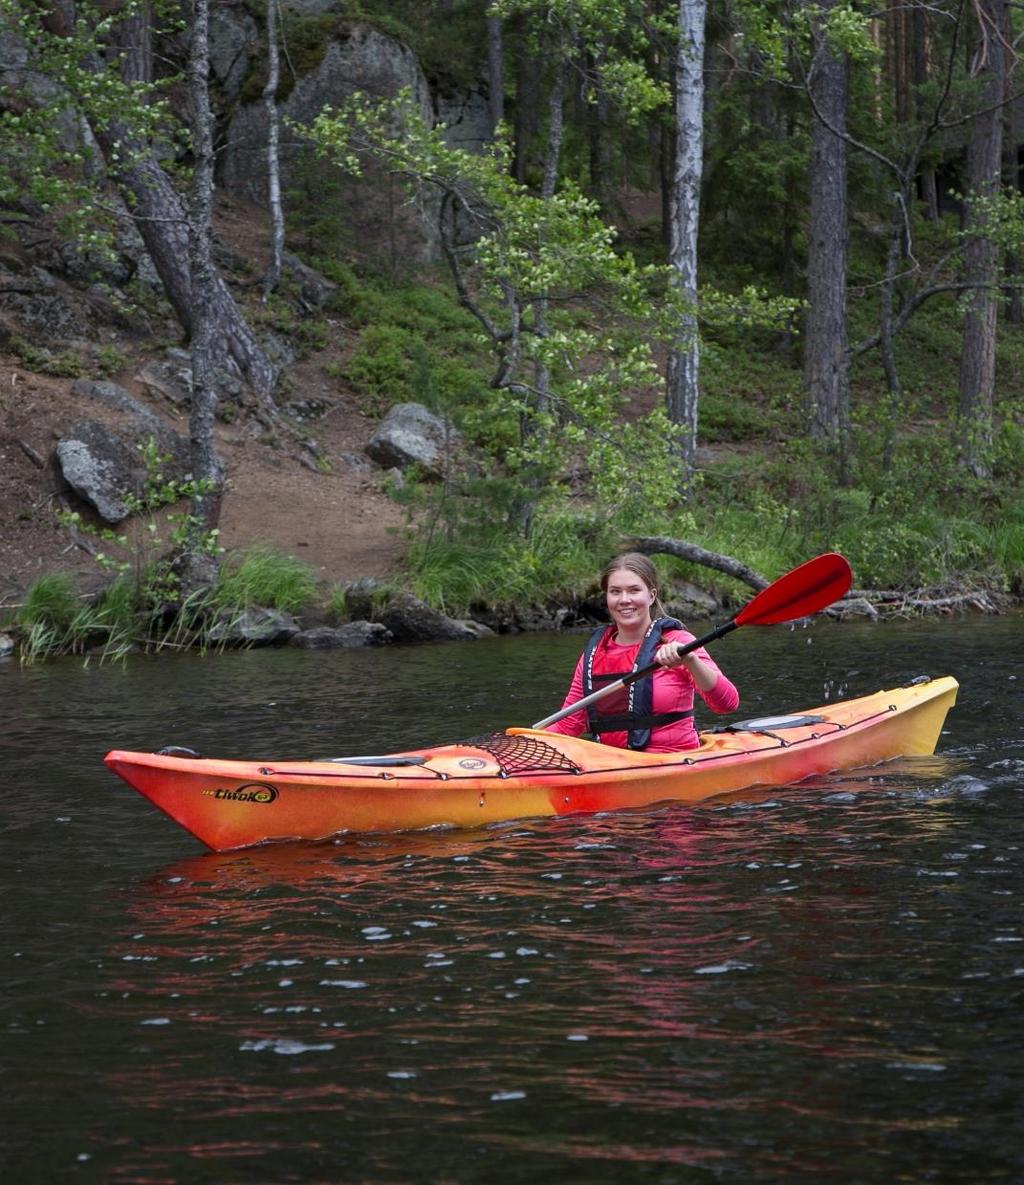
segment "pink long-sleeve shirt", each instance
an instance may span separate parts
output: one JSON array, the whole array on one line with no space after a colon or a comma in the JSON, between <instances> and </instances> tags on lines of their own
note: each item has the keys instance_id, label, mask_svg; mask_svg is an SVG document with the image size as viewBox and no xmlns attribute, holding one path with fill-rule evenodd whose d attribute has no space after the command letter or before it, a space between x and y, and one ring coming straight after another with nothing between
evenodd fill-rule
<instances>
[{"instance_id":1,"label":"pink long-sleeve shirt","mask_svg":"<svg viewBox=\"0 0 1024 1185\"><path fill-rule=\"evenodd\" d=\"M737 688L721 671L703 647L694 652L717 673L716 681L708 692L699 691L686 667L660 668L653 674L653 713L686 711L693 708L695 691L699 693L709 709L718 714L730 713L738 708L739 698ZM692 715L673 723L653 728L650 741L644 751L650 753L666 753L699 747L700 742ZM547 731L579 737L590 729L585 708L548 726ZM606 650L615 668L625 673L631 670L641 643L623 646L609 639ZM581 654L563 708L583 698L583 658ZM671 629L664 632L661 643L673 642L685 645L695 640L693 635L684 630ZM609 738L621 739L620 747L626 747L626 734L604 734L605 743L612 743Z\"/></svg>"}]
</instances>

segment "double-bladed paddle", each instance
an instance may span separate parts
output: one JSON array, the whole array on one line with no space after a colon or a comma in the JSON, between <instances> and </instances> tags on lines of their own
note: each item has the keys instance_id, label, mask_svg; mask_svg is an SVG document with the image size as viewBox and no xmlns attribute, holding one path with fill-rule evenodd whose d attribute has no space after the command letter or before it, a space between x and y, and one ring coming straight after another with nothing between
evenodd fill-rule
<instances>
[{"instance_id":1,"label":"double-bladed paddle","mask_svg":"<svg viewBox=\"0 0 1024 1185\"><path fill-rule=\"evenodd\" d=\"M678 648L680 656L691 653L741 626L778 624L814 614L832 604L847 592L852 582L852 572L848 561L839 553L826 553L804 563L780 577L761 591L731 620L718 626L706 635ZM583 698L535 724L533 728L542 729L633 683L657 670L661 664L651 663Z\"/></svg>"}]
</instances>

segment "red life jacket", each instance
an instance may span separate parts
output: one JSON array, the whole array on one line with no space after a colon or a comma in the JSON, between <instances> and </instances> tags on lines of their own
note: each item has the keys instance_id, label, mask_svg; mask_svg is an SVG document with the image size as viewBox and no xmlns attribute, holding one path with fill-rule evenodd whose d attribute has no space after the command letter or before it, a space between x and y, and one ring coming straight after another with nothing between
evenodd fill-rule
<instances>
[{"instance_id":1,"label":"red life jacket","mask_svg":"<svg viewBox=\"0 0 1024 1185\"><path fill-rule=\"evenodd\" d=\"M649 744L653 728L672 723L693 715L693 710L662 713L653 713L653 673L625 687L617 690L587 707L589 730L598 742L640 751ZM584 697L650 663L666 629L683 629L682 623L673 618L665 617L653 621L641 642L630 670L617 669L621 659L609 654L609 646L616 632L615 625L601 627L591 635L584 652L582 674Z\"/></svg>"}]
</instances>

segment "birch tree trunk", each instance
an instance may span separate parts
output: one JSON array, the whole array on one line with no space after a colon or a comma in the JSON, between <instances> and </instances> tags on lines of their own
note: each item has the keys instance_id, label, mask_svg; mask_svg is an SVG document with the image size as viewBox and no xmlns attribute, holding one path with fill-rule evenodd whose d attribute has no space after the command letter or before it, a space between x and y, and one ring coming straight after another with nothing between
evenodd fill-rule
<instances>
[{"instance_id":1,"label":"birch tree trunk","mask_svg":"<svg viewBox=\"0 0 1024 1185\"><path fill-rule=\"evenodd\" d=\"M278 10L278 0L267 0L266 13L268 56L268 79L262 95L268 122L268 201L272 222L271 256L263 283L263 301L267 300L280 281L285 235L284 217L281 197L279 141L280 137L280 122L276 99L279 82L279 56L277 26Z\"/></svg>"},{"instance_id":2,"label":"birch tree trunk","mask_svg":"<svg viewBox=\"0 0 1024 1185\"><path fill-rule=\"evenodd\" d=\"M811 436L830 445L836 453L841 481L846 479L849 413L848 351L846 305L847 249L847 147L839 132L845 132L848 97L847 62L827 45L818 27L820 42L813 59L808 85L814 108L811 131L810 204L805 333L804 382L808 428ZM830 8L835 0L825 0L824 8Z\"/></svg>"},{"instance_id":3,"label":"birch tree trunk","mask_svg":"<svg viewBox=\"0 0 1024 1185\"><path fill-rule=\"evenodd\" d=\"M667 413L671 422L682 429L680 448L684 486L689 487L695 470L699 389L699 336L696 310L697 292L697 254L703 155L704 46L705 40L706 0L678 0L678 37L674 49L675 143L671 207L669 261L677 291L686 304L668 360L666 390Z\"/></svg>"},{"instance_id":4,"label":"birch tree trunk","mask_svg":"<svg viewBox=\"0 0 1024 1185\"><path fill-rule=\"evenodd\" d=\"M216 279L210 243L214 158L208 84L209 60L209 0L192 0L192 23L187 77L192 119L193 171L189 201L189 239L188 262L193 305L191 344L192 382L190 429L192 476L198 487L191 500L190 527L181 566L183 594L215 581L217 561L203 545L218 522L223 494L223 466L214 446L213 427L217 399L213 357L216 322Z\"/></svg>"},{"instance_id":5,"label":"birch tree trunk","mask_svg":"<svg viewBox=\"0 0 1024 1185\"><path fill-rule=\"evenodd\" d=\"M564 134L564 115L565 97L569 66L565 57L566 49L559 40L556 51L555 75L548 101L548 131L541 196L548 199L554 194L557 184Z\"/></svg>"},{"instance_id":6,"label":"birch tree trunk","mask_svg":"<svg viewBox=\"0 0 1024 1185\"><path fill-rule=\"evenodd\" d=\"M968 232L973 232L965 252L965 279L972 287L968 296L964 322L959 387L959 430L960 464L977 477L990 477L998 297L999 253L995 244L983 232L983 216L976 201L997 193L1001 179L1005 60L1006 0L976 0L979 23L973 67L984 84L979 98L981 114L971 123L967 155L968 195L965 221Z\"/></svg>"}]
</instances>

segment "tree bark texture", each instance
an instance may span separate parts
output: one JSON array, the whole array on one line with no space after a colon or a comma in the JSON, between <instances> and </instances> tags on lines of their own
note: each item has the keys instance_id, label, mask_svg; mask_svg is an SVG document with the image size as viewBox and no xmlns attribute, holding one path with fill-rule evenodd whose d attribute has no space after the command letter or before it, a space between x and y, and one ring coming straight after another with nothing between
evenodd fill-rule
<instances>
[{"instance_id":1,"label":"tree bark texture","mask_svg":"<svg viewBox=\"0 0 1024 1185\"><path fill-rule=\"evenodd\" d=\"M603 214L608 215L611 209L611 168L609 134L609 102L600 59L592 63L595 98L588 108L587 119L590 183L590 195L597 201Z\"/></svg>"},{"instance_id":2,"label":"tree bark texture","mask_svg":"<svg viewBox=\"0 0 1024 1185\"><path fill-rule=\"evenodd\" d=\"M912 112L911 91L911 82L913 71L912 44L912 14L904 0L889 0L888 26L889 31L890 67L894 90L894 108L897 121L904 125L910 120Z\"/></svg>"},{"instance_id":3,"label":"tree bark texture","mask_svg":"<svg viewBox=\"0 0 1024 1185\"><path fill-rule=\"evenodd\" d=\"M712 552L685 541L665 536L638 536L629 541L629 545L635 550L647 555L665 554L727 574L759 591L767 587L770 582L760 574L735 558Z\"/></svg>"},{"instance_id":4,"label":"tree bark texture","mask_svg":"<svg viewBox=\"0 0 1024 1185\"><path fill-rule=\"evenodd\" d=\"M189 203L189 240L188 261L192 299L192 331L191 340L192 386L190 425L192 477L200 485L192 498L191 513L194 525L187 545L194 566L202 552L203 537L218 524L223 491L223 466L214 446L213 427L217 399L213 353L217 320L216 279L210 240L214 158L208 84L209 60L208 26L209 22L209 0L192 0L192 23L188 69L188 86L191 105L194 164Z\"/></svg>"},{"instance_id":5,"label":"tree bark texture","mask_svg":"<svg viewBox=\"0 0 1024 1185\"><path fill-rule=\"evenodd\" d=\"M982 82L979 114L970 124L967 157L967 231L973 232L965 252L965 278L973 287L968 296L964 320L959 387L960 436L960 465L978 477L990 476L998 298L999 252L993 241L982 234L981 217L976 199L996 194L1001 182L1003 110L1006 68L1005 64L1006 0L977 0L976 9L979 19L973 65Z\"/></svg>"},{"instance_id":6,"label":"tree bark texture","mask_svg":"<svg viewBox=\"0 0 1024 1185\"><path fill-rule=\"evenodd\" d=\"M847 260L847 147L839 133L845 132L848 96L847 65L844 57L833 52L818 30L819 40L807 86L814 106L811 130L810 196L805 331L804 379L809 431L813 437L829 443L837 452L841 474L845 474L849 405L846 305Z\"/></svg>"},{"instance_id":7,"label":"tree bark texture","mask_svg":"<svg viewBox=\"0 0 1024 1185\"><path fill-rule=\"evenodd\" d=\"M492 126L492 135L504 119L504 62L502 18L489 12L486 18L488 50L488 78L489 104Z\"/></svg>"},{"instance_id":8,"label":"tree bark texture","mask_svg":"<svg viewBox=\"0 0 1024 1185\"><path fill-rule=\"evenodd\" d=\"M927 9L922 0L915 0L912 15L913 45L913 77L916 99L916 113L918 120L926 119L926 103L923 97L923 88L930 78L929 53L930 41ZM918 181L920 198L924 208L924 215L928 221L937 222L939 217L937 183L934 165L927 163L920 169Z\"/></svg>"},{"instance_id":9,"label":"tree bark texture","mask_svg":"<svg viewBox=\"0 0 1024 1185\"><path fill-rule=\"evenodd\" d=\"M121 73L124 80L131 82L151 83L153 79L152 20L151 5L148 0L118 24L118 43L122 53Z\"/></svg>"},{"instance_id":10,"label":"tree bark texture","mask_svg":"<svg viewBox=\"0 0 1024 1185\"><path fill-rule=\"evenodd\" d=\"M266 31L268 51L268 79L262 95L268 122L267 172L268 182L268 202L272 223L271 255L263 285L263 300L267 300L280 282L285 235L284 215L281 196L279 143L280 137L280 120L276 101L279 82L279 53L277 28L278 12L278 0L266 0Z\"/></svg>"},{"instance_id":11,"label":"tree bark texture","mask_svg":"<svg viewBox=\"0 0 1024 1185\"><path fill-rule=\"evenodd\" d=\"M1003 183L1011 194L1021 194L1024 190L1019 151L1022 122L1017 110L1017 103L1013 101L1014 83L1011 70L1007 70L1006 83L1006 106L1004 110L1003 147ZM1024 272L1024 264L1018 251L1007 250L1004 261L1004 272L1007 278L1015 282L1006 290L1004 298L1004 316L1007 323L1018 326L1024 323L1024 302L1019 284Z\"/></svg>"},{"instance_id":12,"label":"tree bark texture","mask_svg":"<svg viewBox=\"0 0 1024 1185\"><path fill-rule=\"evenodd\" d=\"M541 196L549 199L555 192L557 185L564 133L564 108L569 66L562 43L559 41L556 53L555 72L548 103L548 131Z\"/></svg>"},{"instance_id":13,"label":"tree bark texture","mask_svg":"<svg viewBox=\"0 0 1024 1185\"><path fill-rule=\"evenodd\" d=\"M682 314L676 339L668 355L666 394L667 413L671 422L682 429L680 448L684 484L689 486L695 468L699 393L699 334L696 310L697 292L697 252L703 159L705 0L678 0L678 30L673 71L675 83L675 145L670 230L669 262L675 287L689 309Z\"/></svg>"},{"instance_id":14,"label":"tree bark texture","mask_svg":"<svg viewBox=\"0 0 1024 1185\"><path fill-rule=\"evenodd\" d=\"M180 196L149 146L140 141L126 124L115 121L105 124L93 120L90 125L104 157L109 175L127 195L129 208L179 322L191 338L194 326L192 287L190 271L188 216ZM220 358L233 365L258 398L265 413L273 413L272 391L278 375L244 318L219 273L214 271L212 301L214 313L214 350ZM78 17L73 0L54 0L53 7L42 17L46 25L55 35L71 35ZM96 53L85 63L98 74L107 68Z\"/></svg>"}]
</instances>

